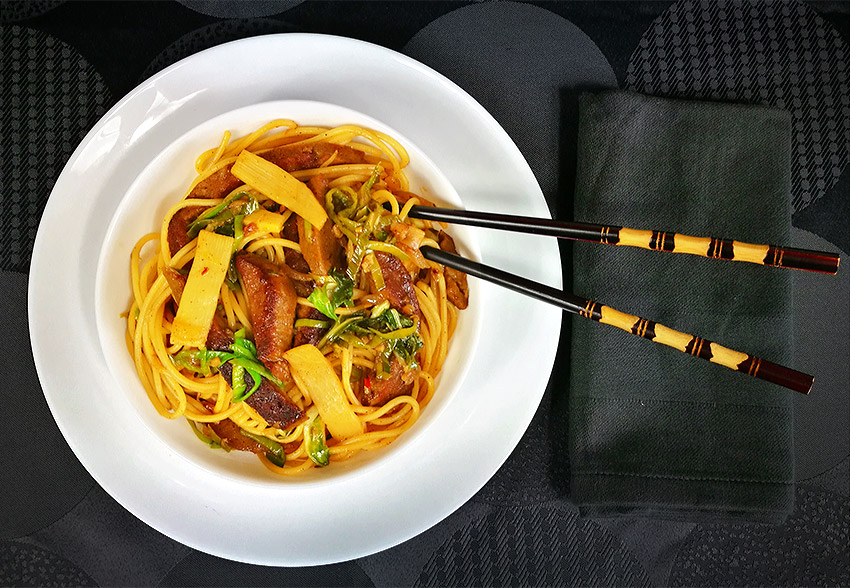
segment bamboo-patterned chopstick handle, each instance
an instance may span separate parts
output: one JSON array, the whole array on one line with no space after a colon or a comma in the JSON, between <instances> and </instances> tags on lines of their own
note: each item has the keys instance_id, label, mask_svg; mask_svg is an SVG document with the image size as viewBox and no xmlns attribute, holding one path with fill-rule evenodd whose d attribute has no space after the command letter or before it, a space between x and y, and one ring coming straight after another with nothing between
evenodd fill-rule
<instances>
[{"instance_id":1,"label":"bamboo-patterned chopstick handle","mask_svg":"<svg viewBox=\"0 0 850 588\"><path fill-rule=\"evenodd\" d=\"M823 252L767 245L759 245L738 241L708 237L698 237L670 232L631 229L626 227L602 226L600 230L599 243L605 243L637 247L645 249L689 254L712 258L741 261L770 266L804 270L832 274L836 274L839 266L839 256Z\"/></svg>"},{"instance_id":2,"label":"bamboo-patterned chopstick handle","mask_svg":"<svg viewBox=\"0 0 850 588\"><path fill-rule=\"evenodd\" d=\"M785 367L720 345L702 338L677 331L655 322L622 312L601 304L465 258L428 246L423 246L420 250L427 259L551 304L583 317L619 328L625 331L756 378L762 379L805 394L810 393L814 380L812 376Z\"/></svg>"},{"instance_id":3,"label":"bamboo-patterned chopstick handle","mask_svg":"<svg viewBox=\"0 0 850 588\"><path fill-rule=\"evenodd\" d=\"M814 381L813 377L782 366L723 346L703 338L680 332L655 322L616 310L610 307L588 300L579 314L584 317L619 328L625 331L723 366L791 389L806 394L810 392Z\"/></svg>"},{"instance_id":4,"label":"bamboo-patterned chopstick handle","mask_svg":"<svg viewBox=\"0 0 850 588\"><path fill-rule=\"evenodd\" d=\"M709 237L697 237L671 232L632 229L627 227L561 221L550 219L414 205L408 214L412 218L532 234L592 242L636 247L651 250L690 254L704 257L748 262L762 265L805 270L831 274L837 273L840 259L838 255L826 252L756 244Z\"/></svg>"}]
</instances>

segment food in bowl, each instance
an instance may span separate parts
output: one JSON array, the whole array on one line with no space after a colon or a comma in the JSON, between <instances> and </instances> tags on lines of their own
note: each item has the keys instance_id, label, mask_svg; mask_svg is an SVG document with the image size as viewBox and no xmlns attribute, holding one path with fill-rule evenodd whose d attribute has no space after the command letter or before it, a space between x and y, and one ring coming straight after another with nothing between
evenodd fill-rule
<instances>
[{"instance_id":1,"label":"food in bowl","mask_svg":"<svg viewBox=\"0 0 850 588\"><path fill-rule=\"evenodd\" d=\"M425 260L418 248L427 245L456 252L452 237L438 224L407 218L411 206L431 204L424 196L410 192L405 171L410 159L404 147L390 135L353 124L335 127L301 126L291 120L277 119L236 140L226 131L219 145L200 154L195 163L197 177L162 220L161 231L140 238L131 252L132 302L127 314L127 343L141 381L154 408L166 419L186 418L199 440L215 449L253 452L270 471L285 475L297 474L390 444L412 426L435 393L435 380L443 365L458 318L470 301L465 275Z\"/></svg>"}]
</instances>

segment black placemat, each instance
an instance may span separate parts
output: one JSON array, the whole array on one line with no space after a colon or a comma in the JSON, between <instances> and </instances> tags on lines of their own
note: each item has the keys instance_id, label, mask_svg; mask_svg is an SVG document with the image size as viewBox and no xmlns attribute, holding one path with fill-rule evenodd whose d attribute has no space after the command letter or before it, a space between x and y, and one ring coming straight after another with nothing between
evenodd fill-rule
<instances>
[{"instance_id":1,"label":"black placemat","mask_svg":"<svg viewBox=\"0 0 850 588\"><path fill-rule=\"evenodd\" d=\"M840 2L301 2L297 0L250 2L68 2L58 1L0 2L0 205L4 227L0 237L0 280L10 327L0 365L0 400L7 409L0 430L9 449L0 456L0 584L5 585L610 585L850 585L850 564L847 560L850 433L847 360L849 285L842 275L827 285L809 276L794 279L794 355L814 364L822 387L801 406L796 400L795 459L798 466L794 513L781 525L689 523L648 519L582 519L568 493L566 392L569 386L570 328L566 320L555 372L539 411L513 455L477 496L433 529L391 550L342 564L296 570L250 566L210 557L174 542L133 518L91 479L66 446L44 402L32 362L24 313L31 244L52 185L74 148L103 112L141 81L182 58L225 41L272 32L323 32L367 40L405 53L437 69L472 94L506 128L532 166L552 212L564 219L572 215L579 92L620 87L651 94L766 104L789 110L793 118L791 186L797 200L791 245L813 248L840 247L846 255L850 234L846 221L850 107L847 84L850 6ZM565 283L571 282L571 254L564 248Z\"/></svg>"}]
</instances>

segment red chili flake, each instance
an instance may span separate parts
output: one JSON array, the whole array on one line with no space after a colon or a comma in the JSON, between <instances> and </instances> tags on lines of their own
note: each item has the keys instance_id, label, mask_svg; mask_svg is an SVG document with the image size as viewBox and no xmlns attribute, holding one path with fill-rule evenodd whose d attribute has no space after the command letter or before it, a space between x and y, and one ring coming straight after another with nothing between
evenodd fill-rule
<instances>
[{"instance_id":1,"label":"red chili flake","mask_svg":"<svg viewBox=\"0 0 850 588\"><path fill-rule=\"evenodd\" d=\"M204 267L204 269L202 270L200 275L204 275L209 271L209 267Z\"/></svg>"},{"instance_id":2,"label":"red chili flake","mask_svg":"<svg viewBox=\"0 0 850 588\"><path fill-rule=\"evenodd\" d=\"M372 387L371 382L371 378L368 376L364 378L364 386L367 390L371 390Z\"/></svg>"}]
</instances>

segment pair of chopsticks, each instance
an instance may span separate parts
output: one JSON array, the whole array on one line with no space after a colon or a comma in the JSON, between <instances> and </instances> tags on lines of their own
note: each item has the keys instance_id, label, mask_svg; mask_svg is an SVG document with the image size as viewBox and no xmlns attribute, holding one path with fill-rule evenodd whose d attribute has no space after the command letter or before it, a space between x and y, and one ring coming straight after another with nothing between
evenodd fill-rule
<instances>
[{"instance_id":1,"label":"pair of chopsticks","mask_svg":"<svg viewBox=\"0 0 850 588\"><path fill-rule=\"evenodd\" d=\"M839 257L831 253L766 245L758 245L724 239L696 237L669 232L633 229L625 227L581 223L414 205L407 216L412 218L608 244L637 247L650 250L697 255L705 257L832 274L838 271ZM708 340L672 329L663 325L607 306L462 257L436 248L425 246L420 249L426 259L554 305L574 314L605 324L611 325L633 334L743 373L806 394L811 391L814 377L748 354L730 349Z\"/></svg>"}]
</instances>

